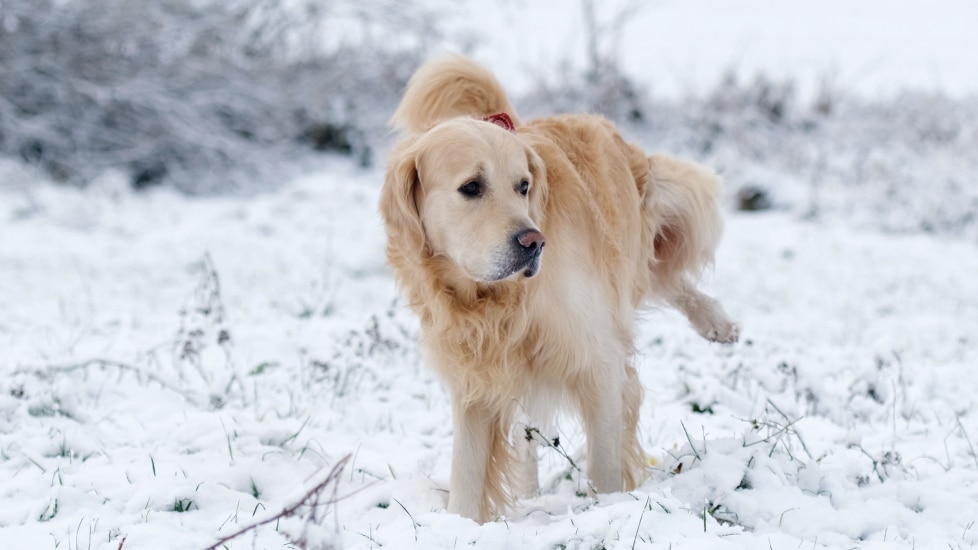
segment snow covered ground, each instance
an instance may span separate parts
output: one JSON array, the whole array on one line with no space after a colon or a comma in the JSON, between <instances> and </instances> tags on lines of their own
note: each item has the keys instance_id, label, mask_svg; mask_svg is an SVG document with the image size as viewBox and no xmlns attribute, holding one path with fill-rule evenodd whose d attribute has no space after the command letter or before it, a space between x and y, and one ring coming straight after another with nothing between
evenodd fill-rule
<instances>
[{"instance_id":1,"label":"snow covered ground","mask_svg":"<svg viewBox=\"0 0 978 550\"><path fill-rule=\"evenodd\" d=\"M344 497L305 538L311 543L332 541L351 548L885 548L968 548L978 542L978 422L974 365L978 363L978 253L973 244L946 237L888 234L802 219L796 212L730 213L727 231L709 287L743 323L743 341L732 348L706 344L672 312L652 312L641 323L638 364L648 394L642 412L642 440L651 457L649 479L633 493L587 498L578 472L557 450L543 450L542 494L483 527L444 512L451 441L448 400L438 381L420 364L413 341L416 322L400 304L383 259L383 233L374 211L381 175L335 162L273 193L251 197L186 198L164 190L133 195L108 180L83 193L33 181L35 175L7 165L0 197L0 350L0 548L205 548L222 536L294 503L347 454L336 494ZM302 521L272 523L230 542L228 548L281 548L301 535ZM582 435L573 419L560 425L560 443L579 463Z\"/></svg>"},{"instance_id":2,"label":"snow covered ground","mask_svg":"<svg viewBox=\"0 0 978 550\"><path fill-rule=\"evenodd\" d=\"M416 322L399 301L383 256L384 238L375 206L383 173L329 160L274 191L251 196L185 197L163 189L134 195L111 173L84 191L55 186L31 169L0 161L0 549L205 549L241 528L278 515L342 467L321 494L331 505L271 522L225 544L231 549L302 548L760 548L972 548L978 540L978 277L973 214L975 114L950 103L934 109L937 128L953 128L915 149L920 123L883 126L858 134L859 105L852 123L809 134L785 128L735 126L749 148L790 141L774 158L749 157L723 143L710 157L733 189L758 180L771 190L779 208L761 213L736 213L728 194L726 235L706 286L743 325L742 342L729 348L705 343L672 311L652 311L640 322L638 366L647 392L641 418L642 441L650 456L649 479L632 493L586 497L578 470L584 437L573 418L559 425L560 448L541 451L542 493L485 526L446 513L451 434L448 396L416 355ZM702 93L728 65L796 77L803 86L837 67L842 89L879 97L904 86L956 96L975 92L973 2L864 2L786 3L750 0L741 11L702 1L651 3L625 32L618 50L627 71L650 67L655 93ZM584 50L557 24L541 35L531 32L541 4L509 0L506 11L480 19L490 38L474 54L502 74L507 87L527 88L527 68L553 65ZM917 210L929 222L949 211L963 230L918 231ZM651 148L672 144L659 126L653 134L633 136ZM704 9L727 9L705 27L694 26ZM866 136L865 149L846 156L850 135ZM686 30L720 38L675 44ZM819 215L810 217L814 183L820 184ZM857 172L872 185L846 188Z\"/></svg>"}]
</instances>

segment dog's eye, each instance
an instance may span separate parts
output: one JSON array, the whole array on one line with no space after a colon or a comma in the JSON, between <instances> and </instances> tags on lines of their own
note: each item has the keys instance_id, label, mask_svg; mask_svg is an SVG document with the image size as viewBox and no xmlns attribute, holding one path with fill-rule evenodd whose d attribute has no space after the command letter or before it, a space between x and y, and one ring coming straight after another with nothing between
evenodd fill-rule
<instances>
[{"instance_id":1,"label":"dog's eye","mask_svg":"<svg viewBox=\"0 0 978 550\"><path fill-rule=\"evenodd\" d=\"M471 181L460 187L458 190L461 194L467 197L472 198L478 197L482 195L483 189L481 183L477 181Z\"/></svg>"},{"instance_id":2,"label":"dog's eye","mask_svg":"<svg viewBox=\"0 0 978 550\"><path fill-rule=\"evenodd\" d=\"M529 185L528 181L524 180L520 182L519 189L519 193L524 196L528 195Z\"/></svg>"}]
</instances>

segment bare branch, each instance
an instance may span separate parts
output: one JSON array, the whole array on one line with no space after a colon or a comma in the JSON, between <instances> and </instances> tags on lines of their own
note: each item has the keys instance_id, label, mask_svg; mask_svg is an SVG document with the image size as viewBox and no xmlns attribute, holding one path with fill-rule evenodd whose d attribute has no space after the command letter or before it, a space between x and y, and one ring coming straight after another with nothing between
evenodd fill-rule
<instances>
[{"instance_id":1,"label":"bare branch","mask_svg":"<svg viewBox=\"0 0 978 550\"><path fill-rule=\"evenodd\" d=\"M260 527L286 517L301 516L301 511L304 507L308 507L308 521L321 520L318 514L319 508L330 506L349 496L337 497L340 474L351 458L351 454L347 454L337 462L325 477L311 488L300 500L276 513L262 520L252 523L217 541L202 550L216 550L236 538ZM332 493L327 500L321 501L322 494L328 488L332 488Z\"/></svg>"}]
</instances>

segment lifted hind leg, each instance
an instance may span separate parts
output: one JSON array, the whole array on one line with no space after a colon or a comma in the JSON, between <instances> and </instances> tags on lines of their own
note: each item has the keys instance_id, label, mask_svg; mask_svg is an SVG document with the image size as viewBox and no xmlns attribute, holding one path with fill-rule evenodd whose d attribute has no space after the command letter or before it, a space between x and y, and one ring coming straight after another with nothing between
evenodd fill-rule
<instances>
[{"instance_id":1,"label":"lifted hind leg","mask_svg":"<svg viewBox=\"0 0 978 550\"><path fill-rule=\"evenodd\" d=\"M727 315L722 306L717 300L701 292L688 280L684 279L674 291L668 294L666 298L669 304L685 314L699 334L708 341L728 344L738 342L740 327Z\"/></svg>"},{"instance_id":2,"label":"lifted hind leg","mask_svg":"<svg viewBox=\"0 0 978 550\"><path fill-rule=\"evenodd\" d=\"M649 265L652 274L654 294L685 314L699 334L709 341L732 343L737 341L740 327L727 316L719 302L699 291L688 277L699 273L712 262L722 231L722 219L718 207L719 179L704 167L662 155L649 156L650 184L645 196L646 239L654 251L654 258Z\"/></svg>"}]
</instances>

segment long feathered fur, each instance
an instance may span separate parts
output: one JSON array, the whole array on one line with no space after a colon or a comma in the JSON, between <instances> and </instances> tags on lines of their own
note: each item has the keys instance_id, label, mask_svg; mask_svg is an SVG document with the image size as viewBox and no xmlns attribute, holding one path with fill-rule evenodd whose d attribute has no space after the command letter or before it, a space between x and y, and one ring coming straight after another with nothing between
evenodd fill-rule
<instances>
[{"instance_id":1,"label":"long feathered fur","mask_svg":"<svg viewBox=\"0 0 978 550\"><path fill-rule=\"evenodd\" d=\"M480 519L485 520L511 504L513 448L510 443L512 423L530 387L545 381L586 391L608 382L589 363L602 351L582 348L594 334L610 334L621 360L622 404L622 488L631 489L643 480L646 458L637 437L638 413L643 391L631 363L633 311L651 297L676 304L691 292L689 285L711 261L723 227L716 204L719 180L706 169L662 155L649 156L623 140L610 122L594 116L565 116L522 123L498 81L484 68L461 56L448 56L423 65L411 79L390 124L407 136L392 151L379 206L388 236L387 256L398 282L421 321L423 347L429 363L445 381L457 403L478 405L491 423L488 460L483 486ZM458 117L478 119L505 112L513 119L519 135L534 151L529 162L535 184L529 210L545 235L585 235L577 250L594 259L591 264L580 263L585 258L556 255L548 246L541 274L531 280L522 279L486 284L467 279L445 256L435 254L427 241L419 207L420 186L417 162L419 137L442 122ZM601 314L581 319L554 318L552 326L537 324L531 308L556 308L533 297L543 284L552 284L576 269L604 281L601 290L579 289L593 294L609 320L603 327L585 325L600 322ZM580 334L568 341L566 333Z\"/></svg>"}]
</instances>

